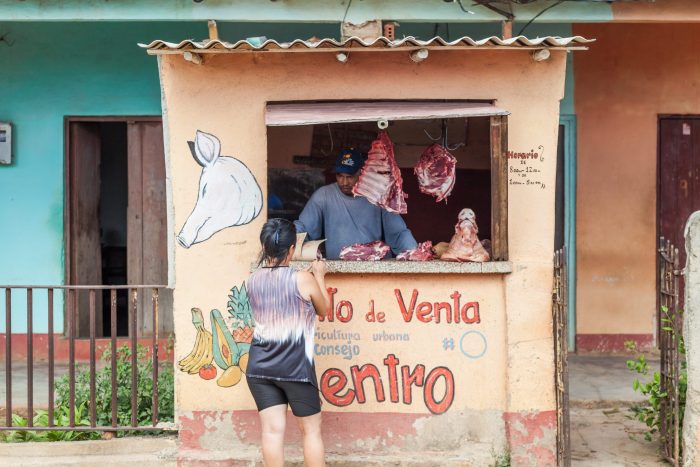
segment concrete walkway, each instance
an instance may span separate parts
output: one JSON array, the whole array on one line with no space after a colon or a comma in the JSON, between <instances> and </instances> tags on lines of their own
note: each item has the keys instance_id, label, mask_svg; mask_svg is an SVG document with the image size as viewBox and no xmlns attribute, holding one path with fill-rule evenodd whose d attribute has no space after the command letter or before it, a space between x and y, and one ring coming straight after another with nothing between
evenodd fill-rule
<instances>
[{"instance_id":1,"label":"concrete walkway","mask_svg":"<svg viewBox=\"0 0 700 467\"><path fill-rule=\"evenodd\" d=\"M616 356L596 356L571 354L569 358L570 401L573 406L592 408L597 406L612 407L616 405L630 405L644 401L644 397L639 393L634 391L632 387L634 380L638 379L638 375L628 370L625 362L632 357ZM652 358L649 363L650 368L658 369L660 360Z\"/></svg>"},{"instance_id":2,"label":"concrete walkway","mask_svg":"<svg viewBox=\"0 0 700 467\"><path fill-rule=\"evenodd\" d=\"M22 362L13 362L12 367L12 402L13 412L17 408L20 412L28 406L28 376L26 363ZM48 362L35 362L33 370L33 400L35 408L48 408ZM6 408L6 375L4 361L0 369L0 408ZM68 364L56 364L54 370L54 381L57 382L61 376L69 373Z\"/></svg>"},{"instance_id":3,"label":"concrete walkway","mask_svg":"<svg viewBox=\"0 0 700 467\"><path fill-rule=\"evenodd\" d=\"M646 427L643 423L634 419L630 407L644 400L643 396L633 391L632 386L633 382L638 376L627 369L626 362L630 357L610 356L589 356L569 355L570 405L570 421L572 465L577 467L600 466L612 467L623 466L634 466L647 467L668 465L661 460L657 452L659 443L645 441L644 434ZM658 359L651 358L649 366L651 372L658 369Z\"/></svg>"},{"instance_id":4,"label":"concrete walkway","mask_svg":"<svg viewBox=\"0 0 700 467\"><path fill-rule=\"evenodd\" d=\"M18 443L0 443L0 465L11 467L49 466L58 467L93 466L142 466L175 467L177 454L176 435L171 436L118 438L107 441L81 441L53 443L46 442Z\"/></svg>"},{"instance_id":5,"label":"concrete walkway","mask_svg":"<svg viewBox=\"0 0 700 467\"><path fill-rule=\"evenodd\" d=\"M627 357L607 356L585 356L571 355L569 360L570 382L572 465L577 467L600 466L612 467L621 466L664 466L656 451L658 444L644 441L645 426L633 418L628 407L644 399L632 390L632 383L637 376L626 368ZM125 438L106 441L92 441L65 443L46 443L0 444L0 465L17 466L42 465L62 466L93 465L136 465L165 466L176 465L176 440L174 435L154 438ZM380 465L384 460L393 465L426 465L425 460L400 458L384 459L361 458L352 459L329 456L327 465ZM18 364L13 369L13 407L26 406L26 368ZM39 364L35 366L34 388L35 406L42 406L47 399L48 378L46 365ZM4 404L4 368L0 368L0 412ZM300 454L291 452L290 465L301 465ZM256 459L260 456L257 452L251 454L245 465L257 465ZM437 454L433 458L437 465L447 465ZM67 366L57 367L57 374L67 372ZM649 367L658 369L658 360L652 360ZM216 460L225 463L225 459Z\"/></svg>"}]
</instances>

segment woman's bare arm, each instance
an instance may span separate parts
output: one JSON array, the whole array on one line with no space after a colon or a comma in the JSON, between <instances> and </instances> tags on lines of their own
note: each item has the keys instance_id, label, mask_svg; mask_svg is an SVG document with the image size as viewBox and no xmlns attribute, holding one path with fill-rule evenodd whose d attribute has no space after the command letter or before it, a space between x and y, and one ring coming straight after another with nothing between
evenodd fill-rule
<instances>
[{"instance_id":1,"label":"woman's bare arm","mask_svg":"<svg viewBox=\"0 0 700 467\"><path fill-rule=\"evenodd\" d=\"M312 272L304 271L299 271L298 274L299 289L305 299L309 299L313 304L316 314L320 316L326 316L330 307L330 300L325 283L325 276L326 270L325 263L319 261L315 261L312 265Z\"/></svg>"}]
</instances>

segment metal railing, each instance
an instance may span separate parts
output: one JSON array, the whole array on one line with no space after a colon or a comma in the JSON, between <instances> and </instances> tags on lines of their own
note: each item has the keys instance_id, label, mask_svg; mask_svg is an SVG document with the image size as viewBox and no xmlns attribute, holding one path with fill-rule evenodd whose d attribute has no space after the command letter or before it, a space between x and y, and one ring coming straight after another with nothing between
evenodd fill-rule
<instances>
[{"instance_id":1,"label":"metal railing","mask_svg":"<svg viewBox=\"0 0 700 467\"><path fill-rule=\"evenodd\" d=\"M659 281L658 292L658 301L660 309L659 329L660 363L660 389L662 394L666 393L668 397L661 397L659 410L660 424L659 428L663 454L667 461L676 466L680 465L681 459L680 447L681 417L680 399L681 345L682 327L683 321L680 303L680 296L682 272L679 263L679 250L670 241L660 237L658 252Z\"/></svg>"},{"instance_id":2,"label":"metal railing","mask_svg":"<svg viewBox=\"0 0 700 467\"><path fill-rule=\"evenodd\" d=\"M571 465L570 430L568 365L567 322L568 315L567 310L568 295L567 290L567 269L565 249L554 252L554 269L552 299L552 313L554 337L555 377L556 406L557 418L557 465L567 467Z\"/></svg>"},{"instance_id":3,"label":"metal railing","mask_svg":"<svg viewBox=\"0 0 700 467\"><path fill-rule=\"evenodd\" d=\"M167 287L159 285L88 286L4 285L0 285L0 289L5 289L5 412L4 423L0 417L0 431L15 430L40 431L105 431L160 430L158 408L159 336L159 292ZM48 426L33 426L34 407L34 353L35 349L34 316L34 299L36 290L46 290L48 345L47 359L48 363ZM13 350L23 351L13 346L13 290L26 290L26 332L27 426L13 426ZM139 425L137 420L138 352L139 341L137 329L137 317L139 309L139 297L143 294L145 299L150 290L152 329L151 341L152 387L152 409L151 424ZM102 298L102 291L109 291L109 340L111 375L111 425L97 425L96 396L96 381L98 304ZM118 396L117 377L118 339L123 342L124 338L117 338L117 291L126 291L128 295L128 334L126 339L130 349L131 382L130 395L131 411L130 424L126 426L118 424ZM57 290L66 298L63 316L68 344L69 420L68 426L55 426L55 381L56 371L55 338L64 334L55 332L55 294ZM76 426L76 342L80 340L77 331L82 303L88 303L89 375L89 426Z\"/></svg>"}]
</instances>

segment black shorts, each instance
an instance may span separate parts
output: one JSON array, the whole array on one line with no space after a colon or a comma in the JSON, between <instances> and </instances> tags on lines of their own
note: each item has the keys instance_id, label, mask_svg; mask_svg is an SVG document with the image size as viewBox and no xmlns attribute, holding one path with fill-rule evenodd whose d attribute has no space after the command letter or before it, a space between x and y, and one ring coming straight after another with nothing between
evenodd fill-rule
<instances>
[{"instance_id":1,"label":"black shorts","mask_svg":"<svg viewBox=\"0 0 700 467\"><path fill-rule=\"evenodd\" d=\"M258 411L277 405L288 404L291 408L294 415L298 417L304 417L314 415L321 411L321 404L318 389L308 382L281 381L263 378L247 377L246 380L257 407Z\"/></svg>"}]
</instances>

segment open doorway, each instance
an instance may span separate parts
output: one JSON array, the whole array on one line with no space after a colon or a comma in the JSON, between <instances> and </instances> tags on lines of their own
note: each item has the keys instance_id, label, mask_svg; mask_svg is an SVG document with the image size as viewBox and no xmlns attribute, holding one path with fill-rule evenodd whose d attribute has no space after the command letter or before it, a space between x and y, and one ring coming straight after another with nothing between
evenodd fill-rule
<instances>
[{"instance_id":1,"label":"open doorway","mask_svg":"<svg viewBox=\"0 0 700 467\"><path fill-rule=\"evenodd\" d=\"M67 285L167 285L167 252L165 180L165 168L161 118L157 117L124 118L116 117L82 117L66 119L66 220L65 225L66 243L65 256ZM98 336L110 335L110 321L109 290L96 297L96 327ZM89 297L87 291L80 291L77 297L77 336L84 337L89 336ZM172 296L169 290L159 297L159 332L172 332ZM120 290L117 294L117 335L122 336L128 335L128 291ZM152 333L150 300L141 297L137 314L137 329L140 336Z\"/></svg>"},{"instance_id":2,"label":"open doorway","mask_svg":"<svg viewBox=\"0 0 700 467\"><path fill-rule=\"evenodd\" d=\"M561 115L558 134L557 151L556 155L557 161L555 200L555 224L554 251L565 249L566 292L567 324L568 333L567 337L568 351L574 352L576 348L576 118L572 115Z\"/></svg>"}]
</instances>

